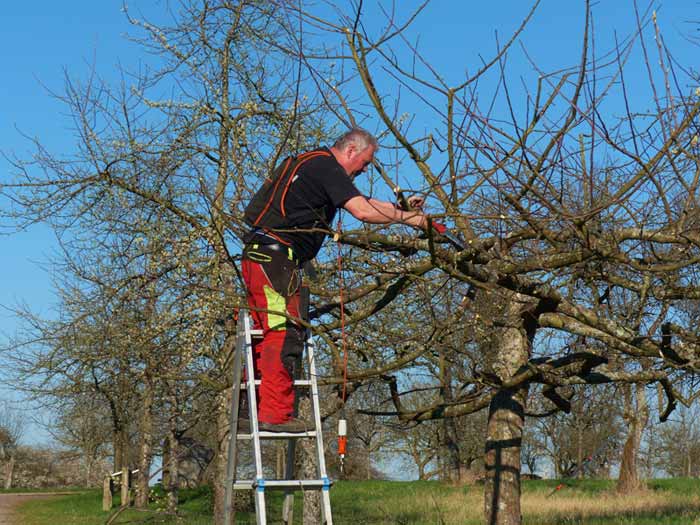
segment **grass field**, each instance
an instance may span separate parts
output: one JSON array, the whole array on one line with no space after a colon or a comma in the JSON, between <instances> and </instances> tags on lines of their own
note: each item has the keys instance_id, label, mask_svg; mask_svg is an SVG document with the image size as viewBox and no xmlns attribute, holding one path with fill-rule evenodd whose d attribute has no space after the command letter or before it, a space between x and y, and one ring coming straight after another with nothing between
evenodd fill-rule
<instances>
[{"instance_id":1,"label":"grass field","mask_svg":"<svg viewBox=\"0 0 700 525\"><path fill-rule=\"evenodd\" d=\"M700 525L700 479L651 480L647 489L636 494L623 497L614 493L614 482L597 480L574 482L549 496L558 483L552 480L525 482L522 501L525 525L617 525L624 524L647 525ZM483 501L482 486L455 487L435 482L374 482L337 482L331 490L334 520L338 525L363 524L400 524L481 525ZM101 511L101 493L93 492L60 497L54 500L26 502L19 510L22 525L103 525L110 514ZM208 489L183 492L180 519L130 510L121 514L115 523L158 523L192 525L211 524L211 498ZM268 523L278 523L281 515L281 494L272 493L268 498ZM238 514L237 524L254 523L254 516ZM300 496L295 501L296 522L301 522Z\"/></svg>"}]
</instances>

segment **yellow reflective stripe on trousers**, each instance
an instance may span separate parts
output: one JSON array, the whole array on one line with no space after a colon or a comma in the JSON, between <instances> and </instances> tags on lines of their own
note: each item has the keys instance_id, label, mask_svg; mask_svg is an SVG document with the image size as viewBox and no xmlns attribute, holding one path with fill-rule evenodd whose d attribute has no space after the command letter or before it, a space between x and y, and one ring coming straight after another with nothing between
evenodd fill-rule
<instances>
[{"instance_id":1,"label":"yellow reflective stripe on trousers","mask_svg":"<svg viewBox=\"0 0 700 525\"><path fill-rule=\"evenodd\" d=\"M279 294L272 288L266 285L263 286L263 287L267 302L268 316L268 322L270 330L285 330L286 318L284 314L286 311L286 302L284 297ZM274 313L272 312L282 312L282 315Z\"/></svg>"}]
</instances>

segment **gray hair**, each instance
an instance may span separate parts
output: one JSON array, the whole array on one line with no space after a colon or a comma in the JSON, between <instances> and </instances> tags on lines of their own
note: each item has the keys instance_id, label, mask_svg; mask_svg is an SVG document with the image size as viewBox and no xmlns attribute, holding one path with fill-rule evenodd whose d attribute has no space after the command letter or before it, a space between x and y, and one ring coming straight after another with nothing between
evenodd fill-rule
<instances>
[{"instance_id":1,"label":"gray hair","mask_svg":"<svg viewBox=\"0 0 700 525\"><path fill-rule=\"evenodd\" d=\"M366 130L358 127L354 127L339 137L334 144L333 147L341 151L345 150L349 145L354 144L359 151L364 151L369 146L373 146L375 149L378 148L378 142L376 138Z\"/></svg>"}]
</instances>

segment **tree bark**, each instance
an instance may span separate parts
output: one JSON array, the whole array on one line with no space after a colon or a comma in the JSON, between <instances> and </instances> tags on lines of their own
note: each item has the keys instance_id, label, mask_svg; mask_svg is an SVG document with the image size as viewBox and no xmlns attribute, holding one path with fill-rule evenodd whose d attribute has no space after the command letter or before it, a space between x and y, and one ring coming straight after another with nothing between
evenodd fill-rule
<instances>
[{"instance_id":1,"label":"tree bark","mask_svg":"<svg viewBox=\"0 0 700 525\"><path fill-rule=\"evenodd\" d=\"M487 426L487 435L485 459L486 478L485 483L485 516L487 525L520 525L522 521L520 502L521 484L521 448L528 386L515 389L500 389L490 403ZM529 353L535 329L535 324L525 322L529 301L514 293L505 303L503 310L503 327L496 336L495 360L492 366L495 373L503 380L513 376L529 360Z\"/></svg>"},{"instance_id":2,"label":"tree bark","mask_svg":"<svg viewBox=\"0 0 700 525\"><path fill-rule=\"evenodd\" d=\"M577 479L583 479L583 469L581 466L584 460L583 434L583 429L580 425L577 428L577 469L578 467L577 475Z\"/></svg>"},{"instance_id":3,"label":"tree bark","mask_svg":"<svg viewBox=\"0 0 700 525\"><path fill-rule=\"evenodd\" d=\"M114 472L119 472L130 467L129 447L129 439L125 424L121 419L113 422L114 428L113 432Z\"/></svg>"},{"instance_id":4,"label":"tree bark","mask_svg":"<svg viewBox=\"0 0 700 525\"><path fill-rule=\"evenodd\" d=\"M454 418L446 418L443 420L442 445L445 455L445 459L444 463L445 469L443 476L447 481L457 483L461 481L463 467L460 450L457 427ZM451 386L452 380L451 365L445 358L443 353L440 360L442 384L441 391L444 401L449 404L454 399Z\"/></svg>"},{"instance_id":5,"label":"tree bark","mask_svg":"<svg viewBox=\"0 0 700 525\"><path fill-rule=\"evenodd\" d=\"M148 506L150 470L152 462L153 446L153 410L154 398L153 385L150 378L146 377L144 381L144 390L142 400L142 410L140 422L139 470L135 483L135 506L138 508L144 508Z\"/></svg>"},{"instance_id":6,"label":"tree bark","mask_svg":"<svg viewBox=\"0 0 700 525\"><path fill-rule=\"evenodd\" d=\"M122 470L123 457L123 448L121 442L122 437L120 429L116 428L112 433L113 439L112 438L113 448L113 472L118 472Z\"/></svg>"},{"instance_id":7,"label":"tree bark","mask_svg":"<svg viewBox=\"0 0 700 525\"><path fill-rule=\"evenodd\" d=\"M6 466L5 480L4 485L4 489L8 490L12 487L14 471L15 461L15 456L11 452L9 460Z\"/></svg>"},{"instance_id":8,"label":"tree bark","mask_svg":"<svg viewBox=\"0 0 700 525\"><path fill-rule=\"evenodd\" d=\"M171 479L169 467L170 455L170 433L167 433L163 443L162 456L162 472L161 481L162 485L166 491Z\"/></svg>"},{"instance_id":9,"label":"tree bark","mask_svg":"<svg viewBox=\"0 0 700 525\"><path fill-rule=\"evenodd\" d=\"M167 479L164 471L163 481L163 485L166 491L167 497L167 508L169 512L176 512L179 502L179 446L177 438L177 428L171 424L166 437L166 443L168 453L164 455L163 459L164 467L167 472Z\"/></svg>"},{"instance_id":10,"label":"tree bark","mask_svg":"<svg viewBox=\"0 0 700 525\"><path fill-rule=\"evenodd\" d=\"M96 459L97 454L91 450L91 452L85 454L86 471L85 474L85 488L91 488L91 481L93 473L93 470Z\"/></svg>"},{"instance_id":11,"label":"tree bark","mask_svg":"<svg viewBox=\"0 0 700 525\"><path fill-rule=\"evenodd\" d=\"M487 432L486 459L485 512L488 525L519 525L522 519L520 505L521 480L520 476L521 466L520 457L524 416L524 410L527 394L527 389L513 390L500 390L490 404Z\"/></svg>"},{"instance_id":12,"label":"tree bark","mask_svg":"<svg viewBox=\"0 0 700 525\"><path fill-rule=\"evenodd\" d=\"M213 473L214 525L223 525L225 508L225 486L227 482L227 465L229 445L230 405L232 401L232 388L227 388L222 390L217 394L215 402L215 413L217 446L213 461ZM232 318L226 321L225 328L226 338L222 347L219 360L222 372L227 377L232 377L232 367L225 368L224 364L229 356L233 356L236 342L236 321Z\"/></svg>"},{"instance_id":13,"label":"tree bark","mask_svg":"<svg viewBox=\"0 0 700 525\"><path fill-rule=\"evenodd\" d=\"M297 450L299 450L299 479L316 479L318 476L316 461L316 447L315 440L311 439L302 439L298 441ZM303 494L303 525L321 525L321 500L319 491L305 491ZM299 399L299 417L309 422L313 421L313 414L311 400L307 395Z\"/></svg>"},{"instance_id":14,"label":"tree bark","mask_svg":"<svg viewBox=\"0 0 700 525\"><path fill-rule=\"evenodd\" d=\"M639 489L642 485L638 471L638 460L642 434L648 420L649 410L644 389L645 385L641 383L636 383L633 397L631 385L625 385L625 403L624 418L628 425L628 435L623 450L617 487L617 492L628 493Z\"/></svg>"},{"instance_id":15,"label":"tree bark","mask_svg":"<svg viewBox=\"0 0 700 525\"><path fill-rule=\"evenodd\" d=\"M214 459L214 484L213 488L214 504L214 525L224 525L224 519L225 490L226 476L226 471L229 443L229 411L231 400L231 389L225 389L218 394L216 400L217 441L218 445Z\"/></svg>"}]
</instances>

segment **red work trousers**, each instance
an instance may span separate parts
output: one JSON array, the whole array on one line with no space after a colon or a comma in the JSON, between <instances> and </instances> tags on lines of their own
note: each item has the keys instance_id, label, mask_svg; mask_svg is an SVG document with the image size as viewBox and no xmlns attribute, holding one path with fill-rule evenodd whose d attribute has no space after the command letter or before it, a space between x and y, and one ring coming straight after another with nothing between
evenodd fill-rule
<instances>
[{"instance_id":1,"label":"red work trousers","mask_svg":"<svg viewBox=\"0 0 700 525\"><path fill-rule=\"evenodd\" d=\"M257 244L248 244L243 251L242 271L247 290L247 297L254 328L263 330L263 338L254 345L255 374L260 377L261 382L258 392L258 418L260 422L275 424L283 423L294 415L294 399L293 377L294 365L303 352L305 330L299 323L301 278L298 262L285 246Z\"/></svg>"}]
</instances>

